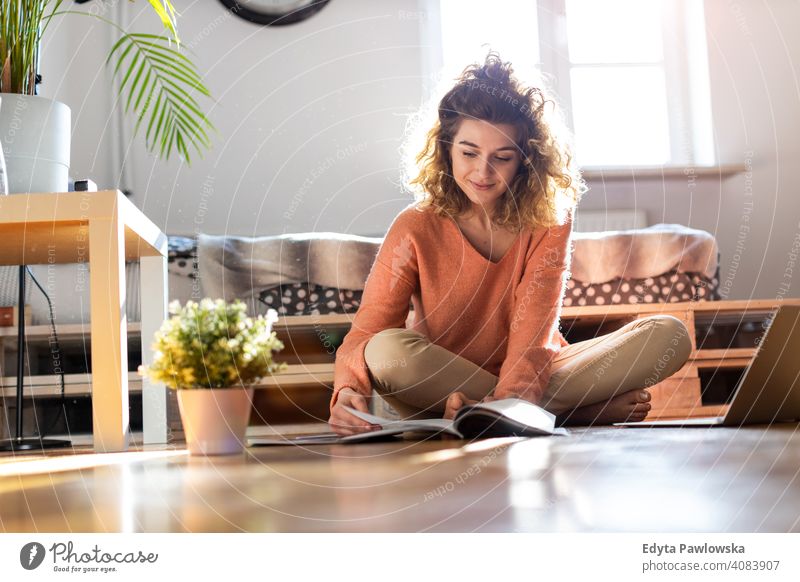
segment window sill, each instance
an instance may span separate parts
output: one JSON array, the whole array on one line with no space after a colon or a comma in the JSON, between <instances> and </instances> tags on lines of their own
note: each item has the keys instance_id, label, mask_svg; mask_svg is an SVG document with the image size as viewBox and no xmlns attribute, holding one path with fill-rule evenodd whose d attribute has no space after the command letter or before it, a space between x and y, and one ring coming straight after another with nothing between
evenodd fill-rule
<instances>
[{"instance_id":1,"label":"window sill","mask_svg":"<svg viewBox=\"0 0 800 582\"><path fill-rule=\"evenodd\" d=\"M717 177L722 178L745 172L745 164L731 164L708 166L694 166L688 165L662 166L610 166L606 167L588 166L582 168L582 175L585 180L596 180L653 179L676 178L688 179L690 177Z\"/></svg>"}]
</instances>

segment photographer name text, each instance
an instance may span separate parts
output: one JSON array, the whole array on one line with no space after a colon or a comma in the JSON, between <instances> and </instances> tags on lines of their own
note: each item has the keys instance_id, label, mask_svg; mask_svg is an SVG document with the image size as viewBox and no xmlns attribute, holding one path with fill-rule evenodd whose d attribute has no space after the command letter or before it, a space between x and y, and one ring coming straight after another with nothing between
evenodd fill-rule
<instances>
[{"instance_id":1,"label":"photographer name text","mask_svg":"<svg viewBox=\"0 0 800 582\"><path fill-rule=\"evenodd\" d=\"M642 554L654 554L658 556L665 554L745 554L745 549L743 545L729 544L722 545L705 543L701 545L679 544L678 545L649 543L651 544L642 544Z\"/></svg>"}]
</instances>

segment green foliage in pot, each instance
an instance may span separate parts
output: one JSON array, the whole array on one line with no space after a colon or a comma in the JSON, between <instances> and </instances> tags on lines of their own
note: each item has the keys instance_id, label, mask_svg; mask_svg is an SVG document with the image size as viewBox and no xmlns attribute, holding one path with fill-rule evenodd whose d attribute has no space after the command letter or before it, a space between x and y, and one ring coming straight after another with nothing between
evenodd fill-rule
<instances>
[{"instance_id":1,"label":"green foliage in pot","mask_svg":"<svg viewBox=\"0 0 800 582\"><path fill-rule=\"evenodd\" d=\"M176 300L169 305L170 317L155 335L153 364L139 367L139 374L148 376L152 381L166 384L173 389L197 389L246 387L258 379L284 370L287 364L274 362L273 353L285 347L272 330L272 323L277 320L277 311L270 309L267 316L247 317L245 304L237 300L231 304L221 300L202 299L199 303L188 301L182 308Z\"/></svg>"},{"instance_id":2,"label":"green foliage in pot","mask_svg":"<svg viewBox=\"0 0 800 582\"><path fill-rule=\"evenodd\" d=\"M63 0L0 0L0 93L36 94L38 54L42 36L54 17L70 14L95 17L115 28L120 36L108 55L107 63L115 60L114 75L122 79L119 89L126 113L132 111L136 117L135 133L147 121L145 139L148 150L167 160L174 150L189 164L193 149L199 153L211 147L209 132L215 129L201 109L195 95L211 96L194 64L183 53L177 31L175 10L170 0L147 0L169 35L129 33L116 23L96 13L62 9Z\"/></svg>"}]
</instances>

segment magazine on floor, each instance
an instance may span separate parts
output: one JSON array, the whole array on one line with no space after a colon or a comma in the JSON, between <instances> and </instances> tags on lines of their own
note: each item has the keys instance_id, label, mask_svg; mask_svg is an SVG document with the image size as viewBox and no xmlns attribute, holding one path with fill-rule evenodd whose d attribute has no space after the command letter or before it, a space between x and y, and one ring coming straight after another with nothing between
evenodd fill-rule
<instances>
[{"instance_id":1,"label":"magazine on floor","mask_svg":"<svg viewBox=\"0 0 800 582\"><path fill-rule=\"evenodd\" d=\"M250 446L279 445L341 444L385 440L394 440L406 432L429 432L433 434L447 434L464 439L477 439L514 436L528 437L569 434L565 429L555 427L555 416L536 405L521 399L509 398L463 406L456 414L455 418L451 420L439 418L431 419L391 420L356 410L350 407L344 406L350 413L373 424L381 426L381 429L347 436L341 436L333 432L299 436L257 437L249 439Z\"/></svg>"}]
</instances>

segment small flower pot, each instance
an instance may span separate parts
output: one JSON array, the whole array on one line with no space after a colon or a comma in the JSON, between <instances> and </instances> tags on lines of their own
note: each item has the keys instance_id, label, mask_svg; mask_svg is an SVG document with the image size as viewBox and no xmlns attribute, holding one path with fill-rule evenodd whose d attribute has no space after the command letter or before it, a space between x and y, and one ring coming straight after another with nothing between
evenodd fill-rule
<instances>
[{"instance_id":1,"label":"small flower pot","mask_svg":"<svg viewBox=\"0 0 800 582\"><path fill-rule=\"evenodd\" d=\"M229 388L225 389L186 389L178 390L178 402L188 449L191 455L221 455L242 453L245 443L245 436L251 412L253 389Z\"/></svg>"}]
</instances>

